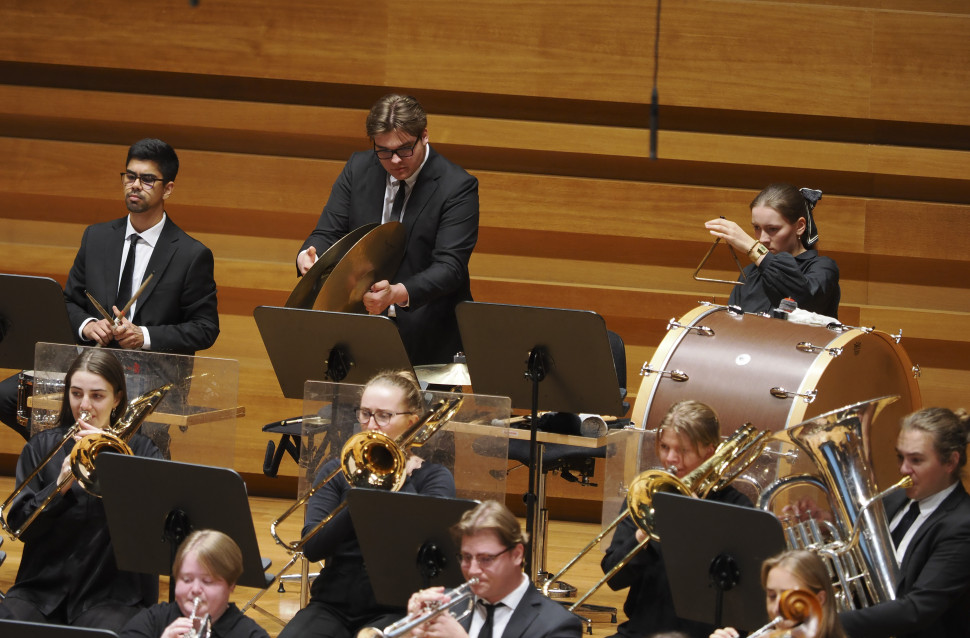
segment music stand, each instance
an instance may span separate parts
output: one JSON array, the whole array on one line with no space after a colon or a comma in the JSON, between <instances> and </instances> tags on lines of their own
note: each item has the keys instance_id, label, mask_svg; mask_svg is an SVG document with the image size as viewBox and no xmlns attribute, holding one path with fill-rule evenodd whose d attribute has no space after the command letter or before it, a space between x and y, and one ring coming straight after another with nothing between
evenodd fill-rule
<instances>
[{"instance_id":1,"label":"music stand","mask_svg":"<svg viewBox=\"0 0 970 638\"><path fill-rule=\"evenodd\" d=\"M525 497L527 510L526 521L530 548L526 555L526 570L534 583L542 568L540 546L546 531L537 529L540 525L538 495L542 493L542 451L537 442L538 410L563 412L620 415L624 413L611 347L603 318L594 312L574 310L473 302L462 302L455 308L472 385L476 393L511 397L512 408L532 410L529 475L529 490Z\"/></svg>"},{"instance_id":2,"label":"music stand","mask_svg":"<svg viewBox=\"0 0 970 638\"><path fill-rule=\"evenodd\" d=\"M6 274L0 274L0 368L29 369L34 367L35 343L42 342L73 344L77 341L70 324L61 286L52 278Z\"/></svg>"},{"instance_id":3,"label":"music stand","mask_svg":"<svg viewBox=\"0 0 970 638\"><path fill-rule=\"evenodd\" d=\"M678 494L659 492L654 495L656 528L676 611L678 616L719 627L728 626L749 630L762 626L765 618L765 596L760 583L761 564L764 560L785 550L786 546L782 525L773 514L757 509L688 497Z\"/></svg>"},{"instance_id":4,"label":"music stand","mask_svg":"<svg viewBox=\"0 0 970 638\"><path fill-rule=\"evenodd\" d=\"M243 573L237 581L239 585L260 588L267 587L265 567L260 555L245 485L240 475L232 469L191 464L119 454L102 454L97 456L95 464L102 488L103 503L119 569L149 574L170 575L175 554L180 544L191 531L199 529L215 529L227 534L238 544L243 556ZM170 578L170 600L174 600L175 578Z\"/></svg>"},{"instance_id":5,"label":"music stand","mask_svg":"<svg viewBox=\"0 0 970 638\"><path fill-rule=\"evenodd\" d=\"M350 491L347 498L351 516L366 565L379 567L368 572L377 603L394 607L406 607L409 597L416 591L433 586L455 587L465 581L456 558L459 549L450 535L450 528L459 521L464 513L478 505L478 501L380 490L356 488Z\"/></svg>"},{"instance_id":6,"label":"music stand","mask_svg":"<svg viewBox=\"0 0 970 638\"><path fill-rule=\"evenodd\" d=\"M342 313L267 306L261 306L254 309L254 317L285 398L302 399L306 380L315 380L363 384L377 371L385 369L412 369L396 326L392 320L384 316Z\"/></svg>"},{"instance_id":7,"label":"music stand","mask_svg":"<svg viewBox=\"0 0 970 638\"><path fill-rule=\"evenodd\" d=\"M117 638L117 634L111 630L31 622L4 619L0 621L0 634L6 638Z\"/></svg>"}]
</instances>

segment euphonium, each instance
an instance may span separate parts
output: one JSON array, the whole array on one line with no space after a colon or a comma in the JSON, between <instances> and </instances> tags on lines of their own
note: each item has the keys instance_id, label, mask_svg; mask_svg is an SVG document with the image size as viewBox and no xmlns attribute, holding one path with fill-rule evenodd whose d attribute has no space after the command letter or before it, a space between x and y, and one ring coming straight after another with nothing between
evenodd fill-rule
<instances>
[{"instance_id":1,"label":"euphonium","mask_svg":"<svg viewBox=\"0 0 970 638\"><path fill-rule=\"evenodd\" d=\"M32 482L68 441L72 439L79 429L76 424L69 429L60 442L20 485L14 491L0 507L0 527L14 539L18 539L36 518L54 499L69 482L76 479L82 488L97 497L101 496L95 465L96 456L105 450L131 456L132 451L127 442L175 384L169 383L144 394L129 402L124 412L114 425L100 432L84 436L73 448L70 455L72 475L60 481L56 487L18 529L14 530L8 524L5 514L9 506L24 489Z\"/></svg>"},{"instance_id":2,"label":"euphonium","mask_svg":"<svg viewBox=\"0 0 970 638\"><path fill-rule=\"evenodd\" d=\"M418 421L396 440L379 431L361 431L351 436L341 450L341 462L339 467L312 487L285 512L271 524L271 534L278 544L295 553L301 552L307 541L328 523L347 505L345 500L297 541L286 542L279 537L276 527L306 503L315 492L342 472L352 487L366 487L396 491L402 487L407 477L405 471L408 449L422 445L442 426L455 416L463 401L462 397L447 401L440 401Z\"/></svg>"},{"instance_id":3,"label":"euphonium","mask_svg":"<svg viewBox=\"0 0 970 638\"><path fill-rule=\"evenodd\" d=\"M658 469L650 469L640 473L632 481L627 493L627 509L618 517L555 575L548 579L543 586L543 591L547 596L550 585L558 580L576 563L608 535L625 517L630 516L637 526L646 533L646 538L617 563L608 573L569 608L572 612L619 571L652 539L659 540L655 530L655 511L652 504L654 495L658 492L677 492L686 496L705 498L708 493L722 489L756 459L765 445L770 434L766 431L758 432L749 424L745 424L718 446L713 455L682 479L670 472Z\"/></svg>"},{"instance_id":4,"label":"euphonium","mask_svg":"<svg viewBox=\"0 0 970 638\"><path fill-rule=\"evenodd\" d=\"M468 582L443 593L449 600L444 603L430 605L427 609L407 616L381 630L369 627L362 629L357 633L356 638L398 638L406 634L416 627L432 619L438 615L470 600L474 595L471 588L478 583L478 578L471 578ZM457 617L458 621L472 611L470 607Z\"/></svg>"},{"instance_id":5,"label":"euphonium","mask_svg":"<svg viewBox=\"0 0 970 638\"><path fill-rule=\"evenodd\" d=\"M783 491L795 485L810 484L824 491L828 497L835 523L827 523L830 539L826 539L815 520L787 527L786 538L790 548L802 548L818 552L827 564L835 582L837 604L844 611L894 599L899 569L882 500L888 493L912 485L908 476L882 493L876 494L875 479L869 461L869 432L872 422L883 408L899 398L890 396L850 405L814 418L777 433L777 437L791 441L808 454L818 469L819 477L804 475L791 476L775 482L762 493L758 503L759 507L771 512L774 499Z\"/></svg>"}]
</instances>

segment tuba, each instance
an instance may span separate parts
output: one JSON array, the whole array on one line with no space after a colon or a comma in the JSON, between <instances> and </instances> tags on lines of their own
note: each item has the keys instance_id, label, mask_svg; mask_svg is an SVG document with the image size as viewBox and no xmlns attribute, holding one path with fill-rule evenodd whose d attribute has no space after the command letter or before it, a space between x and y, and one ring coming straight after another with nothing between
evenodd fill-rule
<instances>
[{"instance_id":1,"label":"tuba","mask_svg":"<svg viewBox=\"0 0 970 638\"><path fill-rule=\"evenodd\" d=\"M782 519L789 548L817 551L826 563L835 583L837 605L845 611L894 599L899 569L882 500L889 493L912 485L911 479L906 477L882 493L877 493L870 461L870 430L872 422L884 407L897 400L899 396L887 396L851 405L824 414L777 433L776 437L789 441L805 452L817 467L819 476L797 475L780 479L768 487L760 496L757 506L771 512L774 499L785 490L798 484L810 484L826 492L835 522L823 521L823 528L814 520L799 522Z\"/></svg>"},{"instance_id":2,"label":"tuba","mask_svg":"<svg viewBox=\"0 0 970 638\"><path fill-rule=\"evenodd\" d=\"M94 496L100 497L101 493L95 465L95 460L99 454L106 451L129 455L133 453L127 442L137 431L143 422L154 410L174 384L169 383L140 396L128 403L122 416L110 427L98 433L85 436L71 449L70 460L72 476L64 478L18 529L13 529L6 519L5 514L10 505L79 430L76 424L69 429L60 442L21 484L14 491L0 507L0 526L12 539L18 539L37 517L56 497L70 480L76 480L81 487Z\"/></svg>"},{"instance_id":3,"label":"tuba","mask_svg":"<svg viewBox=\"0 0 970 638\"><path fill-rule=\"evenodd\" d=\"M632 481L627 493L627 509L572 559L556 574L547 580L543 586L543 593L548 596L550 585L560 579L577 562L598 544L626 517L630 516L637 526L646 533L646 538L633 549L600 580L569 608L571 612L577 608L639 553L650 540L660 540L655 530L655 511L652 504L654 495L658 492L672 492L703 499L711 492L722 489L753 462L760 454L770 434L766 431L758 432L749 424L745 424L718 446L713 455L682 479L667 471L658 469L650 469L640 473Z\"/></svg>"}]
</instances>

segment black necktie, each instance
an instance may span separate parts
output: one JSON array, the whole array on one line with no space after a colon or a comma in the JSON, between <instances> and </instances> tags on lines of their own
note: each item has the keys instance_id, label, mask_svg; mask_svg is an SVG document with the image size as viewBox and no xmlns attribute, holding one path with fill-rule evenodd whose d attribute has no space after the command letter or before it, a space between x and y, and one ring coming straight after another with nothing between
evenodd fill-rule
<instances>
[{"instance_id":1,"label":"black necktie","mask_svg":"<svg viewBox=\"0 0 970 638\"><path fill-rule=\"evenodd\" d=\"M493 630L494 610L504 603L489 604L482 601L482 605L486 612L486 618L478 634L478 638L492 638Z\"/></svg>"},{"instance_id":2,"label":"black necktie","mask_svg":"<svg viewBox=\"0 0 970 638\"><path fill-rule=\"evenodd\" d=\"M395 195L393 202L389 221L400 221L406 197L406 182L402 181L396 182L398 190Z\"/></svg>"},{"instance_id":3,"label":"black necktie","mask_svg":"<svg viewBox=\"0 0 970 638\"><path fill-rule=\"evenodd\" d=\"M123 309L125 305L131 297L132 293L136 246L139 236L136 232L129 237L130 244L128 254L124 266L116 298L115 305L119 310Z\"/></svg>"},{"instance_id":4,"label":"black necktie","mask_svg":"<svg viewBox=\"0 0 970 638\"><path fill-rule=\"evenodd\" d=\"M891 536L895 547L898 547L901 541L907 532L919 515L920 511L918 502L914 500L896 527L891 531Z\"/></svg>"}]
</instances>

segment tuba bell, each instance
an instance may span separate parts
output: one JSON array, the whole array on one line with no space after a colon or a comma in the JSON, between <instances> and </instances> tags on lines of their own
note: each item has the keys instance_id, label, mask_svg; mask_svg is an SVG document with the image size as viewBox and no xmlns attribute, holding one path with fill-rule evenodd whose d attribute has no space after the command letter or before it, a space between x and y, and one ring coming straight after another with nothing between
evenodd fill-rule
<instances>
[{"instance_id":1,"label":"tuba bell","mask_svg":"<svg viewBox=\"0 0 970 638\"><path fill-rule=\"evenodd\" d=\"M0 507L0 526L12 539L18 539L39 515L71 480L76 480L81 487L96 497L100 497L101 493L95 465L97 454L107 451L129 455L133 453L127 442L137 431L143 422L154 410L174 384L169 383L142 395L129 402L120 418L110 427L100 432L85 436L71 449L70 460L72 475L60 481L56 487L19 528L13 529L6 519L6 512L11 504L76 433L79 428L76 424L70 428L58 444L34 470L13 492Z\"/></svg>"},{"instance_id":2,"label":"tuba bell","mask_svg":"<svg viewBox=\"0 0 970 638\"><path fill-rule=\"evenodd\" d=\"M568 608L571 612L575 610L640 552L650 540L659 540L655 527L655 512L652 502L655 494L659 492L673 492L702 499L711 492L721 490L756 459L767 442L769 435L767 431L758 432L749 424L745 424L727 439L719 444L713 455L682 479L670 472L658 469L649 469L637 475L631 483L627 493L627 509L608 526L558 572L544 583L542 592L548 596L550 585L560 579L577 562L597 545L626 517L630 516L636 525L645 532L646 538L634 548L622 559L597 583Z\"/></svg>"},{"instance_id":3,"label":"tuba bell","mask_svg":"<svg viewBox=\"0 0 970 638\"><path fill-rule=\"evenodd\" d=\"M786 540L790 548L816 551L825 561L834 580L838 606L845 611L894 599L899 570L882 498L897 489L909 487L912 483L908 476L880 494L877 490L870 460L870 429L873 421L884 408L900 397L888 396L854 404L824 414L777 433L776 437L789 441L805 452L815 465L819 476L796 475L777 480L759 496L758 506L770 512L777 495L796 485L808 484L823 490L828 498L835 522L823 521L823 528L813 519L801 523L782 518L782 522L786 527Z\"/></svg>"}]
</instances>

